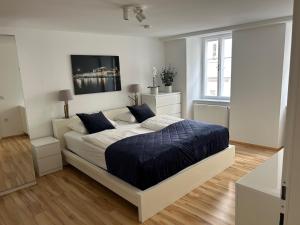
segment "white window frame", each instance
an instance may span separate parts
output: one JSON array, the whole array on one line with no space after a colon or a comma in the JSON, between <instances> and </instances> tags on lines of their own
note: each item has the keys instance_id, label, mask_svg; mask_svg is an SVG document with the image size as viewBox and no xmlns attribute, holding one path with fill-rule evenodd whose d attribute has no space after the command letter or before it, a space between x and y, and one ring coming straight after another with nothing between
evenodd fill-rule
<instances>
[{"instance_id":1,"label":"white window frame","mask_svg":"<svg viewBox=\"0 0 300 225\"><path fill-rule=\"evenodd\" d=\"M223 82L222 81L223 75L222 77L223 71L223 65L224 47L222 40L227 39L232 39L232 33L228 33L224 34L211 36L206 37L202 39L202 45L201 52L202 50L201 56L202 60L201 64L202 69L201 74L201 99L214 100L230 101L230 97L227 97L221 96L221 86ZM216 96L209 96L205 95L206 91L206 54L207 56L206 51L207 50L206 45L207 41L212 41L214 40L218 40L219 45L218 46L218 61L219 63L218 68L219 66L218 73L218 90L217 88L218 95Z\"/></svg>"}]
</instances>

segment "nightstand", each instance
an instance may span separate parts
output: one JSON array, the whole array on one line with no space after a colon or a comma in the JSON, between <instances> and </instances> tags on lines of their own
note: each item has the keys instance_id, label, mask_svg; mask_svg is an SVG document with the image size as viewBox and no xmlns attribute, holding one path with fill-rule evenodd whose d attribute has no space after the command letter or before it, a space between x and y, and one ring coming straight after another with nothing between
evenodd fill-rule
<instances>
[{"instance_id":1,"label":"nightstand","mask_svg":"<svg viewBox=\"0 0 300 225\"><path fill-rule=\"evenodd\" d=\"M33 157L35 168L36 173L40 176L41 176L54 172L61 170L63 166L62 165L62 158L60 146L60 142L56 139L52 137L45 137L43 138L35 139L31 141L33 154Z\"/></svg>"}]
</instances>

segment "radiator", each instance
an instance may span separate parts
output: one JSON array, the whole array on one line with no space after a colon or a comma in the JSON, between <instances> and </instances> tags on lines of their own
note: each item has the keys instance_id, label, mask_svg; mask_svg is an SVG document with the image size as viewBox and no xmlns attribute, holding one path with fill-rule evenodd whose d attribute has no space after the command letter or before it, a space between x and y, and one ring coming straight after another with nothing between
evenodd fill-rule
<instances>
[{"instance_id":1,"label":"radiator","mask_svg":"<svg viewBox=\"0 0 300 225\"><path fill-rule=\"evenodd\" d=\"M215 124L221 125L227 127L229 127L229 116L230 108L227 106L200 104L198 103L194 104L194 120L202 121Z\"/></svg>"}]
</instances>

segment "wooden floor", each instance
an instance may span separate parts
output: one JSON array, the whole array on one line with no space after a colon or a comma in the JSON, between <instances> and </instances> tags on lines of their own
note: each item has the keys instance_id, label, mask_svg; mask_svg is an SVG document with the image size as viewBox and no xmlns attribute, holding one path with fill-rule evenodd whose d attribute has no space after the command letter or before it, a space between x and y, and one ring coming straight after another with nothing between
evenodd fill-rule
<instances>
[{"instance_id":1,"label":"wooden floor","mask_svg":"<svg viewBox=\"0 0 300 225\"><path fill-rule=\"evenodd\" d=\"M70 166L66 166L64 170L44 177L38 178L38 184L34 186L8 195L0 198L0 225L91 225L114 224L138 224L137 209L129 203L83 174ZM161 224L172 224L176 225L183 224L189 225L198 224L202 224L229 225L234 224L235 210L235 181L252 170L276 152L268 150L237 146L236 160L234 165L177 201L175 203L145 222L146 225Z\"/></svg>"},{"instance_id":2,"label":"wooden floor","mask_svg":"<svg viewBox=\"0 0 300 225\"><path fill-rule=\"evenodd\" d=\"M0 142L0 193L8 190L13 189L32 182L35 180L35 176L33 166L32 153L31 151L29 138L24 135L22 136L1 139Z\"/></svg>"}]
</instances>

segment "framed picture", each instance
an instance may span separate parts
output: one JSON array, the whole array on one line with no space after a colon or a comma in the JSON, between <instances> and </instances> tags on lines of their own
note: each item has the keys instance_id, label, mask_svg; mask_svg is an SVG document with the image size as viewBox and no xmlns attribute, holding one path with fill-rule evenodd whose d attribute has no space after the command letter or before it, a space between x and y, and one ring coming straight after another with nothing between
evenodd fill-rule
<instances>
[{"instance_id":1,"label":"framed picture","mask_svg":"<svg viewBox=\"0 0 300 225\"><path fill-rule=\"evenodd\" d=\"M121 90L120 67L119 60L119 56L106 56L102 55L98 56L90 55L71 55L72 72L72 76L74 87L74 91L75 95L94 93L104 92L119 91Z\"/></svg>"}]
</instances>

